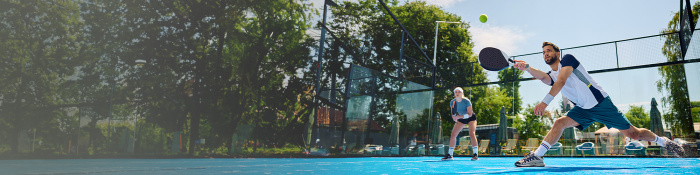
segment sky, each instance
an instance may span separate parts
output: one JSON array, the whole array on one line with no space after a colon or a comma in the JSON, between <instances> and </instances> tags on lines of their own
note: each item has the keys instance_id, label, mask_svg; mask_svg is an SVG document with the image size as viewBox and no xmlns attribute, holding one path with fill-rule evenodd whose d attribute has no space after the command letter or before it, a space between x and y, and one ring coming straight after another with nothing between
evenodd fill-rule
<instances>
[{"instance_id":1,"label":"sky","mask_svg":"<svg viewBox=\"0 0 700 175\"><path fill-rule=\"evenodd\" d=\"M573 47L634 38L658 34L667 27L675 12L679 11L680 1L676 0L596 0L574 1L536 0L531 1L477 0L426 0L427 4L437 5L447 12L461 17L464 22L468 22L471 26L470 30L475 44L474 53L485 47L497 47L512 56L540 52L542 41L548 41L554 43L563 49ZM629 109L629 105L641 105L649 112L651 98L656 98L657 102L663 97L665 92L659 92L656 87L656 83L661 77L656 68L647 68L628 71L595 74L591 75L596 82L601 85L621 111L625 112ZM539 81L526 81L521 83L521 92L524 104L532 104L541 100L549 90L549 86L544 85ZM688 76L691 101L700 101L700 76ZM546 71L552 70L542 62L541 56L534 56L524 60L532 63L533 67ZM696 63L686 65L688 75L700 75L700 66ZM577 57L585 67L587 63L592 67L597 63L589 60L584 53ZM322 12L323 0L308 0L314 3L314 7ZM481 23L478 19L480 14L485 14L489 17L487 23ZM489 72L488 76L490 81L497 81L497 72ZM550 104L547 110L559 109L558 105ZM561 93L555 97L554 102L561 101ZM660 106L662 111L666 111L665 106ZM694 3L698 0L690 0Z\"/></svg>"}]
</instances>

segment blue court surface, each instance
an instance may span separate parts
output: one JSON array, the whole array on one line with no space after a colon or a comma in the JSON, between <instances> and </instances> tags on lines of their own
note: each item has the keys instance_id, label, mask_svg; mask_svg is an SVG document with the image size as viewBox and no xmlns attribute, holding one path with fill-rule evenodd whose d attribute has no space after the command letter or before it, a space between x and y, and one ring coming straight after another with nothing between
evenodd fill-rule
<instances>
[{"instance_id":1,"label":"blue court surface","mask_svg":"<svg viewBox=\"0 0 700 175\"><path fill-rule=\"evenodd\" d=\"M59 174L63 175L74 174L219 174L331 174L335 175L346 174L666 174L700 174L700 159L696 158L545 158L546 167L528 168L520 168L514 167L513 163L520 159L515 157L483 157L478 161L471 161L466 157L457 157L452 161L439 161L440 157L381 157L377 158L368 157L364 158L245 158L189 159L72 159L50 160L0 160L0 174Z\"/></svg>"}]
</instances>

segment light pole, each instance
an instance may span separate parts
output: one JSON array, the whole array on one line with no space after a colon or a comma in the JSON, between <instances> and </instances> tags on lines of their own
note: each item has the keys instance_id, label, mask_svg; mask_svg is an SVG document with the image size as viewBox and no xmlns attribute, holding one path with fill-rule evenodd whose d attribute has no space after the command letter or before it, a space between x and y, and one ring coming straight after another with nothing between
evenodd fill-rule
<instances>
[{"instance_id":1,"label":"light pole","mask_svg":"<svg viewBox=\"0 0 700 175\"><path fill-rule=\"evenodd\" d=\"M140 117L140 113L139 109L140 105L138 104L137 104L136 109L137 114L135 117L134 130L134 134L132 144L132 155L134 155L136 150L135 143L138 140L136 139L138 124L138 118ZM146 60L138 59L134 61L136 62L137 67L141 67L147 63L147 61ZM139 102L141 99L140 97ZM136 102L138 103L138 101Z\"/></svg>"},{"instance_id":2,"label":"light pole","mask_svg":"<svg viewBox=\"0 0 700 175\"><path fill-rule=\"evenodd\" d=\"M118 75L113 75L109 78L113 81L110 84L111 86L109 102L108 124L107 146L107 150L108 154L111 153L111 133L112 131L111 122L113 106L113 97L114 89L116 85L117 82L116 77L117 79ZM116 72L117 68L118 67L116 67L120 58L121 57L117 56L117 62L114 66L114 69Z\"/></svg>"},{"instance_id":3,"label":"light pole","mask_svg":"<svg viewBox=\"0 0 700 175\"><path fill-rule=\"evenodd\" d=\"M433 65L436 66L436 53L437 47L438 33L439 23L449 23L447 24L454 23L460 23L460 24L463 22L459 22L443 21L434 21L436 22L435 35L434 53L433 60Z\"/></svg>"},{"instance_id":4,"label":"light pole","mask_svg":"<svg viewBox=\"0 0 700 175\"><path fill-rule=\"evenodd\" d=\"M113 95L114 89L116 82L115 77L111 77L111 78L113 82L110 83L111 87L110 93L109 106L108 121L108 125L107 148L107 152L108 154L111 153L111 124L113 101Z\"/></svg>"},{"instance_id":5,"label":"light pole","mask_svg":"<svg viewBox=\"0 0 700 175\"><path fill-rule=\"evenodd\" d=\"M438 35L439 23L446 23L448 24L459 23L461 24L462 22L441 21L440 21L435 21L436 23L435 32L435 36L434 53L432 62L434 67L434 75L437 70L436 58L437 48ZM428 121L429 133L427 137L429 138L427 139L430 140L431 139L430 134L432 131L432 129L438 129L435 127L436 128L431 128L432 124L431 125L431 120ZM437 112L435 116L438 119L440 119L439 115ZM435 85L435 79L433 79L433 88ZM430 142L431 141L429 141L427 143L429 146ZM432 106L431 109L430 113L432 113ZM436 122L438 121L437 119Z\"/></svg>"}]
</instances>

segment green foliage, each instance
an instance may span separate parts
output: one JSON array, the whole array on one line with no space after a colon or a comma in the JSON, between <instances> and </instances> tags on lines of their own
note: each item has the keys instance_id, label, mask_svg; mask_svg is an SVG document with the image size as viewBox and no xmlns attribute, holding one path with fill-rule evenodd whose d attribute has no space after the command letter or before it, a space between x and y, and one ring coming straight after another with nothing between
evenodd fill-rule
<instances>
[{"instance_id":1,"label":"green foliage","mask_svg":"<svg viewBox=\"0 0 700 175\"><path fill-rule=\"evenodd\" d=\"M515 115L519 113L522 108L522 98L519 90L520 86L520 81L516 81L511 83L503 83L499 84L499 89L505 91L508 97L514 99L511 105L505 106L507 115ZM499 81L507 81L521 79L524 72L514 68L509 68L511 69L506 69L498 72L498 77Z\"/></svg>"},{"instance_id":2,"label":"green foliage","mask_svg":"<svg viewBox=\"0 0 700 175\"><path fill-rule=\"evenodd\" d=\"M632 125L638 128L650 128L650 116L643 107L644 106L636 106L632 105L631 107L630 105L630 109L625 115Z\"/></svg>"},{"instance_id":3,"label":"green foliage","mask_svg":"<svg viewBox=\"0 0 700 175\"><path fill-rule=\"evenodd\" d=\"M499 123L500 113L501 107L506 107L507 110L509 106L512 106L512 97L507 96L505 91L498 88L494 86L490 87L483 86L484 88L481 87L475 88L475 92L471 94L476 97L476 94L483 94L479 101L475 101L473 106L474 111L478 116L478 124L492 124Z\"/></svg>"},{"instance_id":4,"label":"green foliage","mask_svg":"<svg viewBox=\"0 0 700 175\"><path fill-rule=\"evenodd\" d=\"M172 138L172 135L163 128L151 123L148 123L140 120L137 126L136 136L137 140L135 148L136 153L141 154L149 155L160 154L165 154L169 152L169 147L172 142L177 141L177 138Z\"/></svg>"},{"instance_id":5,"label":"green foliage","mask_svg":"<svg viewBox=\"0 0 700 175\"><path fill-rule=\"evenodd\" d=\"M0 16L0 26L6 30L0 31L2 85L3 102L0 111L0 140L11 140L0 145L10 147L11 152L18 152L17 133L36 128L48 152L68 150L67 139L86 138L88 150L81 154L100 154L124 151L108 148L108 143L123 141L125 134L108 134L106 125L100 123L109 117L141 116L137 128L137 152L163 154L167 152L168 133L185 130L184 140L190 142L185 148L193 147L194 141L204 137L208 143L198 150L207 151L230 146L232 133L239 123L255 123L260 132L255 138L265 142L300 142L299 137L291 137L287 134L300 133L310 109L309 98L310 76L304 72L311 63L312 38L306 34L312 9L308 2L283 0L265 1L242 0L238 1L80 1L18 1L4 2ZM84 126L77 132L77 114L62 108L79 107ZM134 125L113 123L116 129L133 133ZM136 60L146 60L146 65L135 65Z\"/></svg>"},{"instance_id":6,"label":"green foliage","mask_svg":"<svg viewBox=\"0 0 700 175\"><path fill-rule=\"evenodd\" d=\"M410 119L405 118L400 118L400 123L402 124L400 128L401 132L399 132L403 135L413 135L413 132L422 131L428 131L428 120L431 115L429 113L429 109L425 109L427 110L423 110L421 114L417 115L417 117Z\"/></svg>"},{"instance_id":7,"label":"green foliage","mask_svg":"<svg viewBox=\"0 0 700 175\"><path fill-rule=\"evenodd\" d=\"M0 13L0 28L4 28L0 33L0 59L2 63L0 67L0 79L3 83L0 87L0 94L2 94L2 108L0 118L11 125L2 129L4 134L1 139L10 144L12 153L18 153L18 133L28 129L36 128L51 127L52 109L45 108L67 99L58 94L67 76L74 74L74 67L81 64L85 60L76 57L79 51L78 46L80 29L83 24L79 19L79 10L76 1L64 1L60 2L46 1L11 1L2 3L2 13Z\"/></svg>"},{"instance_id":8,"label":"green foliage","mask_svg":"<svg viewBox=\"0 0 700 175\"><path fill-rule=\"evenodd\" d=\"M523 115L523 118L517 116L512 120L514 120L513 127L518 129L520 139L534 138L543 139L551 128L552 120L551 114L547 113L542 116L534 116L534 107L540 102L536 102L527 106L521 114Z\"/></svg>"},{"instance_id":9,"label":"green foliage","mask_svg":"<svg viewBox=\"0 0 700 175\"><path fill-rule=\"evenodd\" d=\"M694 101L690 103L693 107L692 106L691 111L693 118L693 122L700 122L700 101Z\"/></svg>"},{"instance_id":10,"label":"green foliage","mask_svg":"<svg viewBox=\"0 0 700 175\"><path fill-rule=\"evenodd\" d=\"M303 151L298 147L295 145L289 144L287 144L280 147L265 147L255 150L251 148L247 148L242 151L242 155L249 155L253 154L262 155L278 155L283 154L281 155L299 154Z\"/></svg>"}]
</instances>

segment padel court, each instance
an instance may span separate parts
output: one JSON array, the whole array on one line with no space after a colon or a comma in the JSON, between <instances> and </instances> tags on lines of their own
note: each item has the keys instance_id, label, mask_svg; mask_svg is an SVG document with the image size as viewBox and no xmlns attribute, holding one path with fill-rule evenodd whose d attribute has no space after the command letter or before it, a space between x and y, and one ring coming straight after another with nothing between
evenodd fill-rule
<instances>
[{"instance_id":1,"label":"padel court","mask_svg":"<svg viewBox=\"0 0 700 175\"><path fill-rule=\"evenodd\" d=\"M84 159L62 160L0 160L1 174L20 175L49 175L98 174L105 175L128 174L292 174L333 174L337 175L346 174L668 174L696 174L700 172L700 159L696 158L549 158L545 157L546 167L526 168L519 168L512 165L521 157L484 157L477 161L470 161L468 157L457 157L452 161L439 161L440 157L366 157L362 158L248 158L218 159Z\"/></svg>"}]
</instances>

